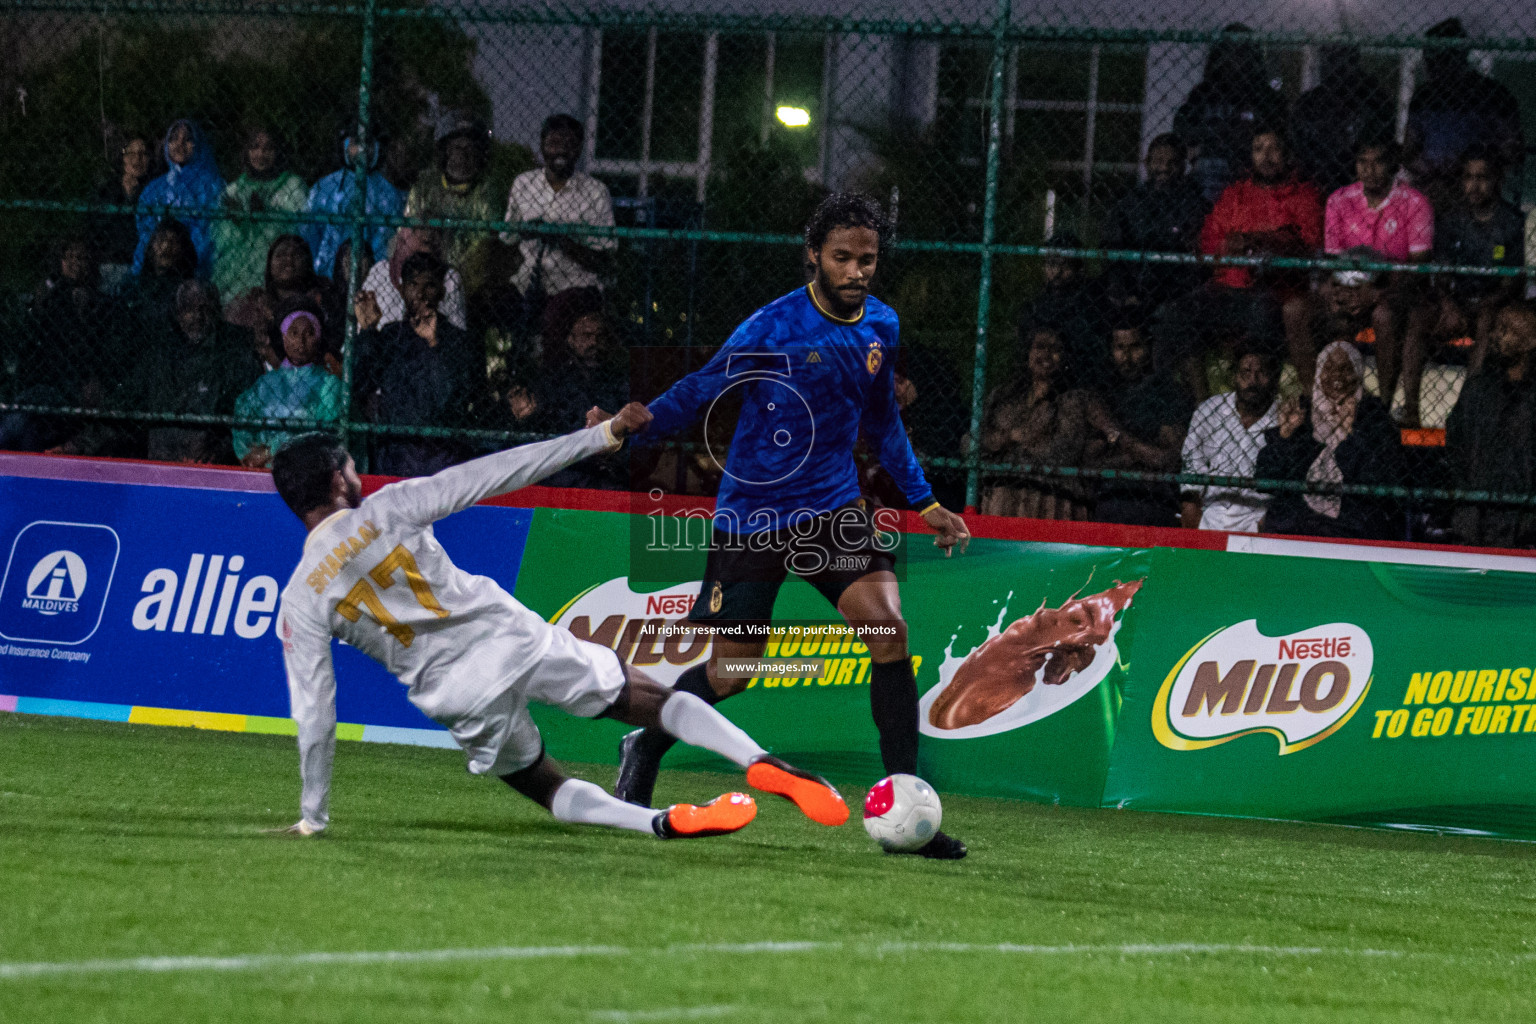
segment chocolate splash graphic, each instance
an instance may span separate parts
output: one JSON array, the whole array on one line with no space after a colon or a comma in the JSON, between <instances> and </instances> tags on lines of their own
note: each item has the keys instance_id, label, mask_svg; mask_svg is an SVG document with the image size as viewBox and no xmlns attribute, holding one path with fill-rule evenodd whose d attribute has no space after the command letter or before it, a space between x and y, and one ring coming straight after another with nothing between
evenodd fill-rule
<instances>
[{"instance_id":1,"label":"chocolate splash graphic","mask_svg":"<svg viewBox=\"0 0 1536 1024\"><path fill-rule=\"evenodd\" d=\"M1096 648L1109 639L1115 617L1128 606L1145 580L1134 580L1087 597L1070 599L1056 610L1044 607L1011 623L999 635L984 642L963 661L950 683L929 708L929 722L937 728L949 730L980 724L1011 707L1035 688L1042 667L1046 685L1059 685L1092 662Z\"/></svg>"}]
</instances>

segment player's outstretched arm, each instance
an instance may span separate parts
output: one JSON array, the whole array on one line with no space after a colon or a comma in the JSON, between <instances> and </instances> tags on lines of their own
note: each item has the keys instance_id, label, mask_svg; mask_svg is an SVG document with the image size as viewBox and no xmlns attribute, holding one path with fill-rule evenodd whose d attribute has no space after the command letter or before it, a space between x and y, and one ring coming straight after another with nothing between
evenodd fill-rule
<instances>
[{"instance_id":1,"label":"player's outstretched arm","mask_svg":"<svg viewBox=\"0 0 1536 1024\"><path fill-rule=\"evenodd\" d=\"M289 687L291 714L296 723L302 785L301 820L279 833L304 837L320 834L329 824L328 805L336 734L335 681L328 633L322 633L301 609L291 608L286 600L279 616L279 629L283 642L285 668Z\"/></svg>"}]
</instances>

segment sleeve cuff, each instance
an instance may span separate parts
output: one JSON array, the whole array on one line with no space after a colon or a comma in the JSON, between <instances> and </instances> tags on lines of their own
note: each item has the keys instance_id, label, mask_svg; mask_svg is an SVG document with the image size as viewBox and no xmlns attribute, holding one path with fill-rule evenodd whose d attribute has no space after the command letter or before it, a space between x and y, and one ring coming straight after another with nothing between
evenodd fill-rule
<instances>
[{"instance_id":1,"label":"sleeve cuff","mask_svg":"<svg viewBox=\"0 0 1536 1024\"><path fill-rule=\"evenodd\" d=\"M940 503L930 493L928 496L913 503L914 507L920 516L924 516L935 509L940 507Z\"/></svg>"},{"instance_id":2,"label":"sleeve cuff","mask_svg":"<svg viewBox=\"0 0 1536 1024\"><path fill-rule=\"evenodd\" d=\"M622 438L617 437L613 434L611 426L611 420L605 420L599 425L608 450L615 451L622 447L623 442Z\"/></svg>"}]
</instances>

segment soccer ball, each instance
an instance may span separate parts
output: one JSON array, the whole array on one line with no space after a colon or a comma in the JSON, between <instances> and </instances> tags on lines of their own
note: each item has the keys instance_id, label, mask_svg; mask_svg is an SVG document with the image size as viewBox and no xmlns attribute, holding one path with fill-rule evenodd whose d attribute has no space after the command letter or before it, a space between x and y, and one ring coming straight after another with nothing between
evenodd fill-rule
<instances>
[{"instance_id":1,"label":"soccer ball","mask_svg":"<svg viewBox=\"0 0 1536 1024\"><path fill-rule=\"evenodd\" d=\"M942 817L941 803L937 793L926 781L909 774L895 774L879 781L869 790L864 803L864 826L869 835L886 851L904 851L916 849L928 843L939 829Z\"/></svg>"}]
</instances>

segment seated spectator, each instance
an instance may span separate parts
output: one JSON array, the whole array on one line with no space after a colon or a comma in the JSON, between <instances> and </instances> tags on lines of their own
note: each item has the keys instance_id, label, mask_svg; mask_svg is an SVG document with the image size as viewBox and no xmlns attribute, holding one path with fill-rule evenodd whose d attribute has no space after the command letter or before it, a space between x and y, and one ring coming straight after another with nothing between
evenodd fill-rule
<instances>
[{"instance_id":1,"label":"seated spectator","mask_svg":"<svg viewBox=\"0 0 1536 1024\"><path fill-rule=\"evenodd\" d=\"M1453 207L1459 191L1457 169L1461 157L1473 144L1489 144L1500 157L1501 167L1520 173L1525 148L1519 103L1508 88L1468 66L1469 46L1462 44L1426 48L1423 53L1424 76L1412 96L1404 138L1405 162L1417 187L1431 199L1437 209ZM1465 40L1467 34L1460 20L1452 17L1428 29L1425 36L1434 39Z\"/></svg>"},{"instance_id":2,"label":"seated spectator","mask_svg":"<svg viewBox=\"0 0 1536 1024\"><path fill-rule=\"evenodd\" d=\"M1165 304L1153 326L1154 362L1160 372L1178 375L1197 399L1207 396L1201 362L1213 343L1223 336L1238 335L1278 352L1283 342L1301 364L1310 362L1312 346L1309 329L1311 306L1306 294L1306 274L1293 271L1235 266L1218 267L1210 283L1188 297ZM1262 127L1253 134L1251 176L1226 188L1202 226L1200 249L1206 255L1303 257L1313 255L1323 243L1323 208L1315 185L1297 180L1289 165L1285 141L1278 129Z\"/></svg>"},{"instance_id":3,"label":"seated spectator","mask_svg":"<svg viewBox=\"0 0 1536 1024\"><path fill-rule=\"evenodd\" d=\"M223 204L226 209L239 213L259 213L268 211L301 212L305 208L308 190L298 175L286 169L277 136L269 127L255 127L247 133L243 150L243 168L240 177L226 186L223 193ZM221 220L214 225L215 260L212 280L222 295L232 296L262 285L265 264L272 244L277 238L296 229L296 225L267 221Z\"/></svg>"},{"instance_id":4,"label":"seated spectator","mask_svg":"<svg viewBox=\"0 0 1536 1024\"><path fill-rule=\"evenodd\" d=\"M1285 114L1285 99L1272 83L1261 46L1244 38L1253 31L1242 23L1231 23L1222 29L1224 37L1209 47L1203 81L1196 85L1174 115L1173 132L1188 144L1193 175L1208 203L1216 200L1230 184L1238 180L1247 165L1256 127L1281 124Z\"/></svg>"},{"instance_id":5,"label":"seated spectator","mask_svg":"<svg viewBox=\"0 0 1536 1024\"><path fill-rule=\"evenodd\" d=\"M1179 471L1181 447L1193 407L1181 387L1152 371L1151 353L1138 322L1123 319L1112 328L1110 350L1116 374L1100 392L1108 411L1109 421L1104 430L1107 449L1097 465L1106 469L1169 473ZM1093 517L1096 521L1132 525L1173 527L1179 525L1178 491L1176 485L1104 480L1100 482Z\"/></svg>"},{"instance_id":6,"label":"seated spectator","mask_svg":"<svg viewBox=\"0 0 1536 1024\"><path fill-rule=\"evenodd\" d=\"M622 354L614 351L600 304L594 293L580 288L554 296L544 309L544 368L530 388L510 388L506 401L515 423L508 428L560 435L583 426L587 411L594 406L607 410L621 407L629 400L627 368L623 365ZM552 486L623 489L629 484L623 459L608 456L589 460L555 474L546 481Z\"/></svg>"},{"instance_id":7,"label":"seated spectator","mask_svg":"<svg viewBox=\"0 0 1536 1024\"><path fill-rule=\"evenodd\" d=\"M1381 401L1363 390L1364 361L1352 343L1337 340L1322 350L1309 404L1300 395L1285 400L1279 408L1277 425L1267 429L1265 443L1256 460L1255 475L1261 479L1301 480L1314 485L1402 485L1407 481L1399 431ZM1404 535L1397 500L1358 494L1303 493L1287 491L1272 496L1262 527L1265 532L1315 536L1390 539Z\"/></svg>"},{"instance_id":8,"label":"seated spectator","mask_svg":"<svg viewBox=\"0 0 1536 1024\"><path fill-rule=\"evenodd\" d=\"M1100 282L1087 278L1082 259L1048 255L1042 264L1044 286L1040 294L1021 311L1018 332L1020 349L1027 351L1037 330L1045 329L1053 332L1063 346L1061 373L1068 375L1058 383L1066 390L1089 386L1104 379L1110 371L1106 342L1107 300ZM1049 248L1082 249L1082 240L1072 232L1060 231L1045 242Z\"/></svg>"},{"instance_id":9,"label":"seated spectator","mask_svg":"<svg viewBox=\"0 0 1536 1024\"><path fill-rule=\"evenodd\" d=\"M438 229L402 227L396 234L389 260L374 264L366 275L361 289L372 295L381 313L381 325L397 322L405 316L405 303L400 292L401 272L407 259L418 252L429 252L442 258L442 234ZM462 279L458 271L450 268L445 279L445 295L438 312L461 330L467 326Z\"/></svg>"},{"instance_id":10,"label":"seated spectator","mask_svg":"<svg viewBox=\"0 0 1536 1024\"><path fill-rule=\"evenodd\" d=\"M181 221L167 217L157 225L151 234L141 272L126 283L120 295L119 317L122 329L142 338L147 327L153 332L171 316L176 291L182 283L193 278L197 270L197 256L191 232Z\"/></svg>"},{"instance_id":11,"label":"seated spectator","mask_svg":"<svg viewBox=\"0 0 1536 1024\"><path fill-rule=\"evenodd\" d=\"M314 272L309 246L300 235L284 234L275 239L267 251L262 286L251 289L231 300L226 308L225 319L252 332L252 340L258 355L270 370L283 361L283 344L279 327L279 308L300 301L309 303L322 310L332 303L334 286ZM345 328L342 322L321 317L328 335L337 335Z\"/></svg>"},{"instance_id":12,"label":"seated spectator","mask_svg":"<svg viewBox=\"0 0 1536 1024\"><path fill-rule=\"evenodd\" d=\"M1363 140L1392 138L1395 134L1397 105L1393 95L1362 67L1359 46L1326 45L1319 47L1319 83L1299 96L1292 110L1289 130L1300 176L1318 186L1323 195L1330 194L1356 180L1356 148Z\"/></svg>"},{"instance_id":13,"label":"seated spectator","mask_svg":"<svg viewBox=\"0 0 1536 1024\"><path fill-rule=\"evenodd\" d=\"M362 152L361 146L348 135L341 142L342 164L339 169L321 178L310 190L305 209L311 213L344 214L352 212L357 190L356 171L352 164ZM348 224L315 222L306 226L303 233L311 249L315 273L345 283L347 276L334 277L339 251L351 239L352 229ZM373 168L378 164L379 144L375 141L369 145L369 172L365 180L364 210L369 215L399 215L404 207L406 197ZM393 229L382 224L365 229L364 237L374 255L385 253Z\"/></svg>"},{"instance_id":14,"label":"seated spectator","mask_svg":"<svg viewBox=\"0 0 1536 1024\"><path fill-rule=\"evenodd\" d=\"M1253 478L1257 458L1266 442L1266 431L1277 425L1277 394L1280 365L1271 348L1248 343L1237 353L1236 390L1208 398L1194 411L1183 447L1183 471L1188 474ZM1186 486L1181 497L1181 517L1183 527L1256 533L1269 504L1269 495L1236 485Z\"/></svg>"},{"instance_id":15,"label":"seated spectator","mask_svg":"<svg viewBox=\"0 0 1536 1024\"><path fill-rule=\"evenodd\" d=\"M462 112L450 112L439 121L435 139L436 162L419 176L406 200L406 216L484 221L496 220L497 200L487 175L491 136L484 124ZM474 296L487 283L491 257L491 237L487 232L456 229L443 232L442 259L461 273L467 295Z\"/></svg>"},{"instance_id":16,"label":"seated spectator","mask_svg":"<svg viewBox=\"0 0 1536 1024\"><path fill-rule=\"evenodd\" d=\"M100 276L104 291L114 295L131 273L138 241L138 228L134 214L99 214L93 216L91 223L91 241L101 262ZM135 133L127 136L119 148L114 173L99 185L94 196L98 202L136 208L142 191L150 179L153 160L153 144L147 136Z\"/></svg>"},{"instance_id":17,"label":"seated spectator","mask_svg":"<svg viewBox=\"0 0 1536 1024\"><path fill-rule=\"evenodd\" d=\"M1186 148L1177 135L1162 134L1153 139L1146 153L1147 180L1137 186L1110 210L1103 229L1103 246L1112 249L1191 254L1197 251L1202 224L1210 206L1194 180L1186 174ZM1112 299L1123 307L1136 307L1143 316L1170 300L1192 292L1200 283L1203 271L1195 266L1126 261L1110 263L1106 273Z\"/></svg>"},{"instance_id":18,"label":"seated spectator","mask_svg":"<svg viewBox=\"0 0 1536 1024\"><path fill-rule=\"evenodd\" d=\"M421 171L421 162L418 156L416 140L412 135L397 135L382 142L383 157L380 171L385 179L403 195L407 195Z\"/></svg>"},{"instance_id":19,"label":"seated spectator","mask_svg":"<svg viewBox=\"0 0 1536 1024\"><path fill-rule=\"evenodd\" d=\"M365 414L375 423L408 426L465 427L469 402L484 386L484 355L465 333L438 312L445 294L446 264L431 252L418 252L409 258L402 269L401 292L406 304L406 317L383 327L377 303L366 292L357 296L357 393ZM374 465L380 473L406 476L431 474L468 456L468 448L456 439L402 435L378 437Z\"/></svg>"},{"instance_id":20,"label":"seated spectator","mask_svg":"<svg viewBox=\"0 0 1536 1024\"><path fill-rule=\"evenodd\" d=\"M339 419L346 401L339 378L322 366L322 326L318 306L291 303L279 322L285 358L280 366L265 373L235 400L234 415L240 419L306 419L327 422ZM269 466L273 455L296 434L316 427L288 430L277 428L237 428L232 433L234 453L244 466L260 469Z\"/></svg>"},{"instance_id":21,"label":"seated spectator","mask_svg":"<svg viewBox=\"0 0 1536 1024\"><path fill-rule=\"evenodd\" d=\"M1526 256L1524 222L1520 209L1501 198L1498 187L1503 175L1501 160L1494 148L1476 144L1462 157L1459 202L1439 215L1436 231L1436 262L1479 267L1519 267ZM1523 279L1448 274L1439 276L1439 317L1434 329L1436 339L1453 342L1470 337L1469 372L1481 370L1487 351L1494 317L1499 304L1519 296Z\"/></svg>"},{"instance_id":22,"label":"seated spectator","mask_svg":"<svg viewBox=\"0 0 1536 1024\"><path fill-rule=\"evenodd\" d=\"M166 206L177 208L210 208L219 206L224 186L211 147L196 123L186 119L174 121L168 130L163 150L167 172L145 186L139 197L138 243L134 253L132 269L135 275L142 271L150 240L165 213L147 211L147 207ZM197 256L199 276L206 277L211 270L213 257L213 241L209 222L201 216L180 217L187 226Z\"/></svg>"},{"instance_id":23,"label":"seated spectator","mask_svg":"<svg viewBox=\"0 0 1536 1024\"><path fill-rule=\"evenodd\" d=\"M1312 336L1318 338L1349 341L1366 354L1372 352L1376 341L1375 312L1382 302L1382 275L1372 271L1351 269L1332 272L1319 286L1312 325ZM1343 257L1360 260L1379 260L1372 250L1354 249L1340 253Z\"/></svg>"},{"instance_id":24,"label":"seated spectator","mask_svg":"<svg viewBox=\"0 0 1536 1024\"><path fill-rule=\"evenodd\" d=\"M1111 208L1104 224L1103 246L1110 249L1193 254L1198 250L1201 226L1211 206L1191 176L1186 175L1186 147L1175 134L1162 134L1153 139L1145 155L1146 179ZM1197 266L1131 261L1110 262L1105 275L1112 301L1134 317L1143 318L1165 302L1186 295L1199 286L1204 272Z\"/></svg>"},{"instance_id":25,"label":"seated spectator","mask_svg":"<svg viewBox=\"0 0 1536 1024\"><path fill-rule=\"evenodd\" d=\"M167 414L196 415L230 415L237 397L261 374L248 346L237 342L224 331L216 289L206 282L187 280L177 286L173 315L159 339L148 341L140 348L136 365L124 382L116 401L120 408ZM229 428L150 423L143 441L142 453L151 459L174 462L233 463Z\"/></svg>"},{"instance_id":26,"label":"seated spectator","mask_svg":"<svg viewBox=\"0 0 1536 1024\"><path fill-rule=\"evenodd\" d=\"M540 149L544 166L518 175L510 189L505 217L509 223L570 224L611 227L615 224L611 198L606 185L575 169L586 137L582 124L570 115L557 114L546 119L540 132ZM523 261L512 281L527 306L537 307L545 297L576 288L600 290L618 240L577 234L518 234L506 231L501 237L507 244L518 242Z\"/></svg>"},{"instance_id":27,"label":"seated spectator","mask_svg":"<svg viewBox=\"0 0 1536 1024\"><path fill-rule=\"evenodd\" d=\"M1325 249L1331 256L1364 249L1386 263L1418 263L1426 261L1434 246L1434 212L1426 196L1397 178L1400 165L1398 146L1389 139L1366 139L1356 149L1356 183L1333 193L1326 204ZM1383 401L1390 407L1401 374L1404 391L1403 421L1410 426L1418 425L1421 387L1430 317L1425 280L1410 274L1392 274L1373 316L1379 390ZM1307 352L1292 353L1302 387L1310 387L1315 363Z\"/></svg>"},{"instance_id":28,"label":"seated spectator","mask_svg":"<svg viewBox=\"0 0 1536 1024\"><path fill-rule=\"evenodd\" d=\"M1526 301L1515 301L1502 308L1495 318L1488 357L1481 371L1466 382L1447 423L1446 448L1453 487L1464 490L1527 494L1536 489L1536 354L1536 310ZM1511 548L1536 546L1536 510L1520 506L1464 503L1454 509L1453 530L1460 543Z\"/></svg>"},{"instance_id":29,"label":"seated spectator","mask_svg":"<svg viewBox=\"0 0 1536 1024\"><path fill-rule=\"evenodd\" d=\"M1094 423L1106 418L1098 399L1086 390L1064 388L1064 346L1056 331L1042 327L1031 334L1026 368L1015 380L993 392L981 434L981 455L985 462L1081 468L1097 459L1105 445ZM986 480L981 507L982 514L1061 520L1086 520L1091 493L1083 480L1065 476L1018 477L1008 476Z\"/></svg>"}]
</instances>

